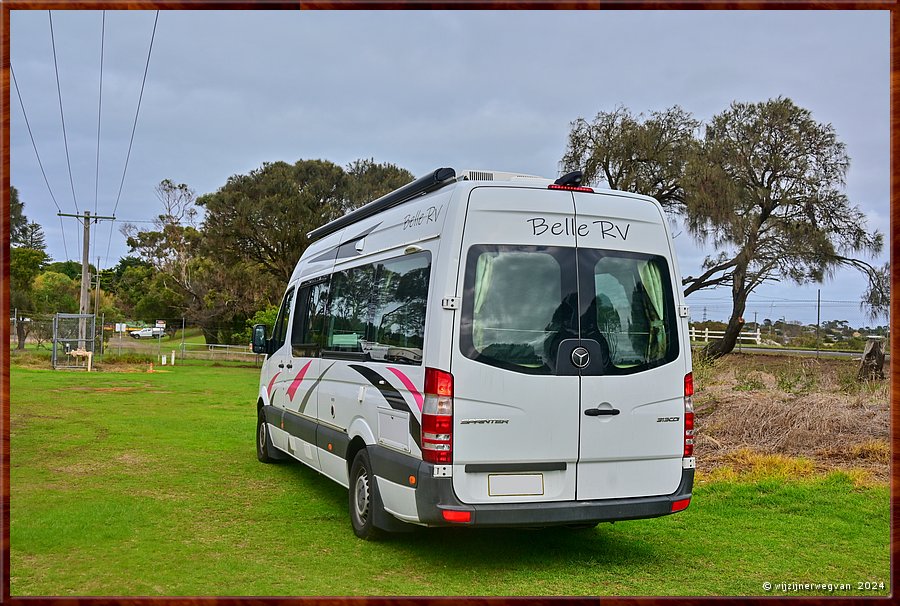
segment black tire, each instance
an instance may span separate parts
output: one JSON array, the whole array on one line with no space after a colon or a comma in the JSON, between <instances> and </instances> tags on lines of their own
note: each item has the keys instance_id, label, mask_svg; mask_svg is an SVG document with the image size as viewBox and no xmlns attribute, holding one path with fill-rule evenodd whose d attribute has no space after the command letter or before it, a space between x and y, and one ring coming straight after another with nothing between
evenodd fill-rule
<instances>
[{"instance_id":1,"label":"black tire","mask_svg":"<svg viewBox=\"0 0 900 606\"><path fill-rule=\"evenodd\" d=\"M374 525L375 511L381 507L381 503L367 450L363 448L356 455L351 466L349 489L349 510L352 528L357 537L366 540L376 540L383 537L383 531Z\"/></svg>"},{"instance_id":2,"label":"black tire","mask_svg":"<svg viewBox=\"0 0 900 606\"><path fill-rule=\"evenodd\" d=\"M257 457L260 462L269 464L278 461L280 458L275 454L267 426L265 420L265 416L262 410L259 410L257 427L256 432L256 445Z\"/></svg>"}]
</instances>

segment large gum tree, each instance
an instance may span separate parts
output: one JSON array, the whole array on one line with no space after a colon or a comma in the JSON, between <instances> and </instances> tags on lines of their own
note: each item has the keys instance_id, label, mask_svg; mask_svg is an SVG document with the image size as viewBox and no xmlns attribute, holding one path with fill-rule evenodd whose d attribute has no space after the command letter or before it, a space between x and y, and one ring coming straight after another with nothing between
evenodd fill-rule
<instances>
[{"instance_id":1,"label":"large gum tree","mask_svg":"<svg viewBox=\"0 0 900 606\"><path fill-rule=\"evenodd\" d=\"M735 103L710 121L694 157L688 163L684 178L686 225L691 234L716 251L706 257L701 275L684 277L685 295L710 287L723 286L730 288L733 307L723 339L709 343L704 353L715 358L733 350L741 328L748 295L763 282L791 282L797 284L820 282L841 266L855 267L874 277L878 270L854 256L880 252L884 236L867 228L865 216L858 206L852 205L843 191L850 161L844 144L839 141L831 124L816 123L809 111L794 104L790 99L781 97L758 103Z\"/></svg>"},{"instance_id":2,"label":"large gum tree","mask_svg":"<svg viewBox=\"0 0 900 606\"><path fill-rule=\"evenodd\" d=\"M832 125L818 123L807 110L782 97L758 103L735 103L703 125L677 106L661 111L635 115L622 106L610 112L601 112L590 122L580 118L572 122L567 149L560 164L565 171L581 169L587 182L650 195L659 200L672 219L683 219L688 232L712 251L705 259L700 275L682 278L685 296L706 288L727 287L731 292L733 305L724 339L710 343L704 353L715 358L733 350L739 335L749 293L765 282L820 283L842 265L862 270L870 279L870 290L863 296L865 308L884 314L887 299L886 268L876 268L858 257L880 252L884 236L867 228L865 214L849 201L843 190L850 160Z\"/></svg>"}]
</instances>

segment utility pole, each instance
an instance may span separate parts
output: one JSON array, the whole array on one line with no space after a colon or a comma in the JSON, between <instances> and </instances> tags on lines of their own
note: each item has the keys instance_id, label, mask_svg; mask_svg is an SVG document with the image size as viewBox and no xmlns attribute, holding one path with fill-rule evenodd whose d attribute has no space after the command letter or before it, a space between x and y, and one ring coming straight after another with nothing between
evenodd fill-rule
<instances>
[{"instance_id":1,"label":"utility pole","mask_svg":"<svg viewBox=\"0 0 900 606\"><path fill-rule=\"evenodd\" d=\"M95 339L97 335L97 330L96 328L97 324L96 320L97 320L96 316L99 312L100 296L100 259L98 256L96 267L95 265L96 273L95 300L94 309L93 307L94 313ZM100 344L101 354L102 356L103 334L103 319L101 316L100 329Z\"/></svg>"},{"instance_id":2,"label":"utility pole","mask_svg":"<svg viewBox=\"0 0 900 606\"><path fill-rule=\"evenodd\" d=\"M90 282L89 273L89 255L90 233L90 226L92 218L95 224L101 220L114 220L115 216L96 216L91 217L90 210L85 210L83 216L73 214L57 213L61 217L73 217L81 221L84 229L82 258L82 271L79 313L83 315L88 313L90 304L89 295L89 286ZM79 349L84 349L85 345L86 331L85 318L79 318Z\"/></svg>"},{"instance_id":3,"label":"utility pole","mask_svg":"<svg viewBox=\"0 0 900 606\"><path fill-rule=\"evenodd\" d=\"M99 267L100 263L100 259L98 256L96 267L96 276L95 297L94 312L95 316L99 311L100 297L100 271Z\"/></svg>"},{"instance_id":4,"label":"utility pole","mask_svg":"<svg viewBox=\"0 0 900 606\"><path fill-rule=\"evenodd\" d=\"M816 358L819 359L820 347L820 302L821 304L820 298L821 290L817 288L817 313L816 336Z\"/></svg>"}]
</instances>

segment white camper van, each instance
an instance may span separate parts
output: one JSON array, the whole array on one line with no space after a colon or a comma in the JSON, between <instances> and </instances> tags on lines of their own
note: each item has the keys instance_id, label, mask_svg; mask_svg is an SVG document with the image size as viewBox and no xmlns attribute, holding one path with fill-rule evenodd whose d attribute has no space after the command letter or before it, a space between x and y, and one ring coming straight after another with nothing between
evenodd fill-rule
<instances>
[{"instance_id":1,"label":"white camper van","mask_svg":"<svg viewBox=\"0 0 900 606\"><path fill-rule=\"evenodd\" d=\"M293 457L348 488L353 531L362 539L415 526L592 526L600 522L662 516L688 507L694 476L691 360L685 308L671 235L659 203L649 197L580 186L581 173L571 173L555 181L527 175L442 168L309 233L311 243L293 271L270 339L263 325L254 326L253 351L266 354L258 396L257 453L262 462Z\"/></svg>"}]
</instances>

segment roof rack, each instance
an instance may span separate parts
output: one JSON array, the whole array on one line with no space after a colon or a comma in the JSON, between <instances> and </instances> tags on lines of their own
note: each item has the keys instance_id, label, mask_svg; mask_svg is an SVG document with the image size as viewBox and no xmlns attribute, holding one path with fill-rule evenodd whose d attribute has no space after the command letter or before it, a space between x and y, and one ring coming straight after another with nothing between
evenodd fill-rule
<instances>
[{"instance_id":1,"label":"roof rack","mask_svg":"<svg viewBox=\"0 0 900 606\"><path fill-rule=\"evenodd\" d=\"M455 181L456 174L453 168L440 168L367 204L345 215L307 233L307 237L311 242L371 216L384 210L400 204L414 198L436 190Z\"/></svg>"}]
</instances>

